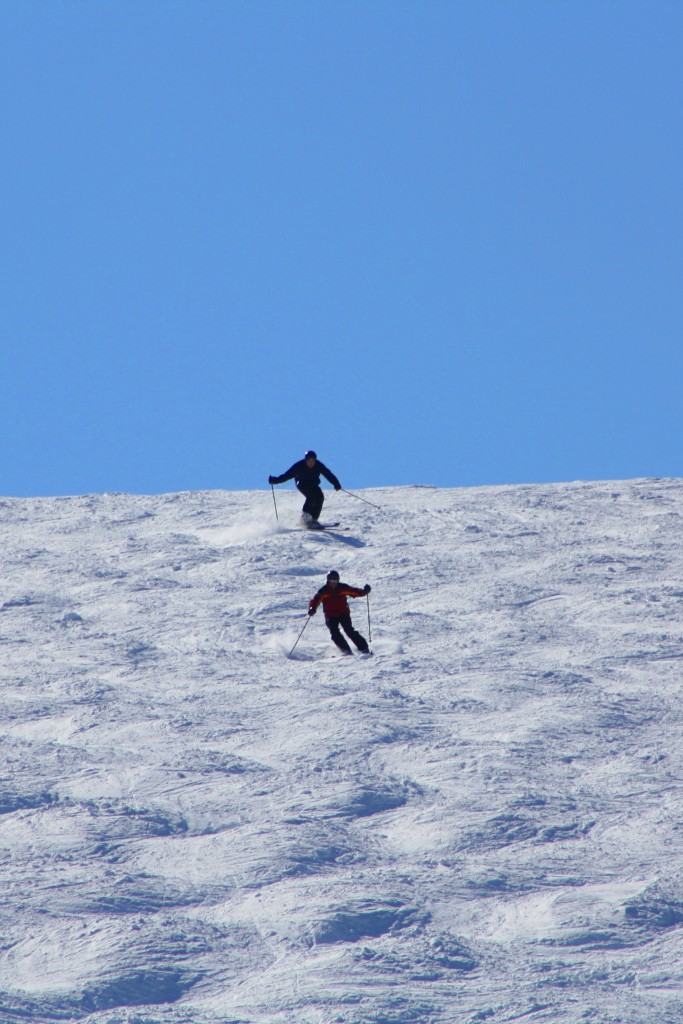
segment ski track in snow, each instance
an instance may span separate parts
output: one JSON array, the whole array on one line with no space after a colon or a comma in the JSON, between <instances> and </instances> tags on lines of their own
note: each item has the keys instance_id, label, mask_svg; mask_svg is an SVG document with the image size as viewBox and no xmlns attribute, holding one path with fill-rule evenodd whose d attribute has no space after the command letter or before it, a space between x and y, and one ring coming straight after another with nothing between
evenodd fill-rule
<instances>
[{"instance_id":1,"label":"ski track in snow","mask_svg":"<svg viewBox=\"0 0 683 1024\"><path fill-rule=\"evenodd\" d=\"M331 494L328 505L350 530L315 534L296 528L300 496L281 492L276 522L269 492L220 492L0 500L3 543L0 618L2 775L0 781L0 1022L119 1024L434 1024L502 1022L672 1024L683 1019L683 805L681 721L683 650L683 482L672 479L472 489L390 488L366 492L382 510ZM291 657L310 599L332 567L352 584L372 583L371 599L351 602L354 625L366 634L370 608L374 659L339 658L319 615L310 620Z\"/></svg>"}]
</instances>

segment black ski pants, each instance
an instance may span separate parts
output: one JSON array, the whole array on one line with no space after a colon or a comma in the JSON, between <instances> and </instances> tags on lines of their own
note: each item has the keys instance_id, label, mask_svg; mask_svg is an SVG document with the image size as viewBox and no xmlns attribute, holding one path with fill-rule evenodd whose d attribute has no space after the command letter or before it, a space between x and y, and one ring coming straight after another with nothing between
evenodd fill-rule
<instances>
[{"instance_id":1,"label":"black ski pants","mask_svg":"<svg viewBox=\"0 0 683 1024\"><path fill-rule=\"evenodd\" d=\"M310 514L314 521L318 521L324 502L324 495L320 486L316 485L312 487L305 488L301 485L297 483L297 487L300 491L305 496L306 500L303 506L302 512Z\"/></svg>"},{"instance_id":2,"label":"black ski pants","mask_svg":"<svg viewBox=\"0 0 683 1024\"><path fill-rule=\"evenodd\" d=\"M330 632L333 642L344 652L351 653L349 645L340 630L340 625L346 634L353 642L358 650L364 653L369 652L368 644L365 638L355 630L352 624L350 613L346 613L338 616L331 616L326 619L326 623Z\"/></svg>"}]
</instances>

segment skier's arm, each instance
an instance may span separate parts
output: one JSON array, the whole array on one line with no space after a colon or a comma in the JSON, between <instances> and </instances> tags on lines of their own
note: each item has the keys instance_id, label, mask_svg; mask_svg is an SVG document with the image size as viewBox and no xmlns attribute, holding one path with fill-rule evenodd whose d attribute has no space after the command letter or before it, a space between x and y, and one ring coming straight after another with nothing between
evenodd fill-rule
<instances>
[{"instance_id":1,"label":"skier's arm","mask_svg":"<svg viewBox=\"0 0 683 1024\"><path fill-rule=\"evenodd\" d=\"M323 463L318 460L317 465L318 468L322 474L334 488L336 490L342 489L338 479Z\"/></svg>"},{"instance_id":2,"label":"skier's arm","mask_svg":"<svg viewBox=\"0 0 683 1024\"><path fill-rule=\"evenodd\" d=\"M309 603L308 611L309 617L315 614L321 602L321 592L319 591L311 600Z\"/></svg>"},{"instance_id":3,"label":"skier's arm","mask_svg":"<svg viewBox=\"0 0 683 1024\"><path fill-rule=\"evenodd\" d=\"M370 592L371 588L369 584L366 584L364 588L352 587L348 585L344 585L341 589L341 593L345 596L356 598L365 596Z\"/></svg>"},{"instance_id":4,"label":"skier's arm","mask_svg":"<svg viewBox=\"0 0 683 1024\"><path fill-rule=\"evenodd\" d=\"M280 484L294 478L300 466L300 462L297 462L292 466L283 474L279 476L269 476L269 484Z\"/></svg>"}]
</instances>

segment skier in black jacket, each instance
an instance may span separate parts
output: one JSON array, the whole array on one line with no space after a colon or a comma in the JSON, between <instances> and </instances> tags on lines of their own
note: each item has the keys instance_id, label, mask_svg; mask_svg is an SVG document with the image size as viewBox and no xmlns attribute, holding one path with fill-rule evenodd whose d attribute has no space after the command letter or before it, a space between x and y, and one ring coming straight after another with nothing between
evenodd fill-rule
<instances>
[{"instance_id":1,"label":"skier in black jacket","mask_svg":"<svg viewBox=\"0 0 683 1024\"><path fill-rule=\"evenodd\" d=\"M302 519L306 525L317 523L321 512L324 500L323 492L320 486L321 473L337 491L343 488L335 475L318 459L315 451L310 450L305 453L304 458L293 465L286 472L279 476L269 476L268 481L270 485L283 483L293 478L298 489L306 498L302 511Z\"/></svg>"}]
</instances>

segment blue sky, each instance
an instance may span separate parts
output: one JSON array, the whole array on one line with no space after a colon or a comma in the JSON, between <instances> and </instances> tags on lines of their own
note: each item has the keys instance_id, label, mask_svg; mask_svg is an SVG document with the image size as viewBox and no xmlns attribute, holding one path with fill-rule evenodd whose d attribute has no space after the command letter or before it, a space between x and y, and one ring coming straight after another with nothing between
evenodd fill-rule
<instances>
[{"instance_id":1,"label":"blue sky","mask_svg":"<svg viewBox=\"0 0 683 1024\"><path fill-rule=\"evenodd\" d=\"M200 488L257 489L313 446L347 488L420 483L448 486L682 475L683 175L683 4L678 0L537 0L238 2L234 1L0 2L1 261L0 427L4 441L0 493L19 496L114 491L149 493Z\"/></svg>"}]
</instances>

